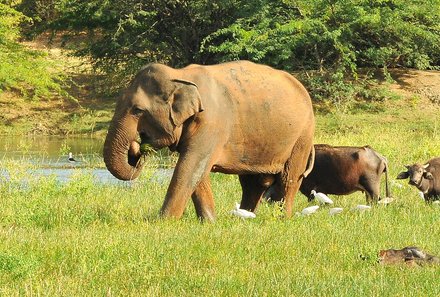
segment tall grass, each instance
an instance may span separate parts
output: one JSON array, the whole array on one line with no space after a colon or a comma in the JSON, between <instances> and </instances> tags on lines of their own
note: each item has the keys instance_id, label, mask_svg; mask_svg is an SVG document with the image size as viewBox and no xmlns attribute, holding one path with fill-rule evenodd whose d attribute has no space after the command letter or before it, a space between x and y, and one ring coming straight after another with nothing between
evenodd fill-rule
<instances>
[{"instance_id":1,"label":"tall grass","mask_svg":"<svg viewBox=\"0 0 440 297\"><path fill-rule=\"evenodd\" d=\"M440 207L426 204L418 197L417 190L402 181L394 181L392 189L395 202L387 206L376 206L370 211L361 213L349 210L357 204L365 203L365 196L361 193L334 198L335 204L344 208L344 213L329 217L328 208L322 207L316 214L307 217L295 216L291 219L285 219L279 206L263 202L258 209L256 220L242 220L230 215L234 202L240 200L240 188L236 176L212 174L212 184L216 202L217 222L213 224L201 224L195 218L193 207L189 204L182 221L158 219L158 213L169 182L154 178L154 168L147 167L138 181L125 185L99 184L87 170L79 170L69 182L61 183L54 177L40 178L27 172L34 166L22 161L1 160L0 167L8 170L11 178L0 181L0 295L9 296L34 295L57 296L372 296L440 296L439 268L430 266L411 268L403 266L385 267L376 262L378 250L416 245L434 254L440 254ZM378 114L321 115L317 117L316 142L346 145L370 145L389 159L391 179L403 169L402 164L426 160L434 156L440 156L439 118L422 111L388 109ZM298 193L293 210L298 211L309 205L305 197Z\"/></svg>"}]
</instances>

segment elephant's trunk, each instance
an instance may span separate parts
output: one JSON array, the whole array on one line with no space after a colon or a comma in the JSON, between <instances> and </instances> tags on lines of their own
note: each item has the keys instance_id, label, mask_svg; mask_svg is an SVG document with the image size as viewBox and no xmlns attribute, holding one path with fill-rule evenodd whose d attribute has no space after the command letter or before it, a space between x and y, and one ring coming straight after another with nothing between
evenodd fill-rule
<instances>
[{"instance_id":1,"label":"elephant's trunk","mask_svg":"<svg viewBox=\"0 0 440 297\"><path fill-rule=\"evenodd\" d=\"M109 171L117 178L123 180L131 180L137 178L141 172L142 166L140 160L141 154L139 148L139 144L136 140L137 136L137 121L129 116L125 116L122 120L114 119L112 120L104 145L104 152L103 150L104 161Z\"/></svg>"}]
</instances>

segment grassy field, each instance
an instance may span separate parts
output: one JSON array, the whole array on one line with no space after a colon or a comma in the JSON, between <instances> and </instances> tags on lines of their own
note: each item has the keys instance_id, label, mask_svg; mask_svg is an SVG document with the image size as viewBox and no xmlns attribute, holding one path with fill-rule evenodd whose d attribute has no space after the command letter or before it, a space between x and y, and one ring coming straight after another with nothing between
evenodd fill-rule
<instances>
[{"instance_id":1,"label":"grassy field","mask_svg":"<svg viewBox=\"0 0 440 297\"><path fill-rule=\"evenodd\" d=\"M218 218L215 224L201 224L196 220L193 206L189 204L183 220L159 220L158 215L168 182L157 182L152 176L156 166L147 167L140 179L131 185L123 186L97 184L87 170L78 170L73 180L65 184L57 182L55 177L39 179L28 172L36 166L23 161L0 160L0 168L9 170L10 180L0 180L0 296L40 295L49 296L440 296L439 267L384 267L376 262L378 250L415 245L436 255L440 255L440 206L426 205L419 197L416 189L394 179L406 163L422 162L440 154L440 109L438 105L427 105L412 98L359 107L356 113L317 115L316 143L342 145L370 145L388 158L395 202L387 206L377 206L365 213L350 211L355 205L366 203L362 193L333 198L337 207L344 207L344 213L330 217L325 206L312 216L284 219L280 206L262 203L258 209L256 219L246 221L231 216L230 211L241 196L237 177L229 175L211 174ZM298 193L293 210L298 211L309 205L305 197Z\"/></svg>"}]
</instances>

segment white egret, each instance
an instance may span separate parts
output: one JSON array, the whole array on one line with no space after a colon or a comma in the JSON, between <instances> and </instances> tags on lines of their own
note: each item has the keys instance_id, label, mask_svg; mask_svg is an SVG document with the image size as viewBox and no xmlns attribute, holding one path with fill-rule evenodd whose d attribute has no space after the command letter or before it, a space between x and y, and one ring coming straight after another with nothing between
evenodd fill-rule
<instances>
[{"instance_id":1,"label":"white egret","mask_svg":"<svg viewBox=\"0 0 440 297\"><path fill-rule=\"evenodd\" d=\"M301 213L303 215L309 215L314 213L318 210L319 206L318 205L314 205L314 206L307 207L302 210Z\"/></svg>"},{"instance_id":2,"label":"white egret","mask_svg":"<svg viewBox=\"0 0 440 297\"><path fill-rule=\"evenodd\" d=\"M335 215L341 213L343 210L343 208L341 208L335 207L337 208L332 208L329 210L329 214L331 215Z\"/></svg>"},{"instance_id":3,"label":"white egret","mask_svg":"<svg viewBox=\"0 0 440 297\"><path fill-rule=\"evenodd\" d=\"M231 213L232 214L236 216L240 217L244 219L252 218L256 218L256 217L255 213L248 211L244 209L240 209L240 204L238 203L236 203L235 209L232 210Z\"/></svg>"},{"instance_id":4,"label":"white egret","mask_svg":"<svg viewBox=\"0 0 440 297\"><path fill-rule=\"evenodd\" d=\"M371 208L371 206L365 205L357 205L357 206L352 209L352 210L356 210L361 211L370 210Z\"/></svg>"},{"instance_id":5,"label":"white egret","mask_svg":"<svg viewBox=\"0 0 440 297\"><path fill-rule=\"evenodd\" d=\"M320 203L325 204L333 204L333 202L326 194L319 192L314 191L316 190L312 190L311 193L312 196L317 199Z\"/></svg>"},{"instance_id":6,"label":"white egret","mask_svg":"<svg viewBox=\"0 0 440 297\"><path fill-rule=\"evenodd\" d=\"M390 203L394 201L394 198L390 197L387 197L378 201L379 204L383 204L385 205Z\"/></svg>"}]
</instances>

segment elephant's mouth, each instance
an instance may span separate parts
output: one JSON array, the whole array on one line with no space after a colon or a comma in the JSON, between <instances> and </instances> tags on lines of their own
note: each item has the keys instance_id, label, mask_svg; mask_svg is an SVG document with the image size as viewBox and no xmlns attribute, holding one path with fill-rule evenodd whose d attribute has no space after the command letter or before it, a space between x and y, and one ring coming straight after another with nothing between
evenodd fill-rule
<instances>
[{"instance_id":1,"label":"elephant's mouth","mask_svg":"<svg viewBox=\"0 0 440 297\"><path fill-rule=\"evenodd\" d=\"M142 154L140 148L141 146L139 142L135 140L131 142L128 152L128 163L133 167L140 167L142 166L141 161Z\"/></svg>"},{"instance_id":2,"label":"elephant's mouth","mask_svg":"<svg viewBox=\"0 0 440 297\"><path fill-rule=\"evenodd\" d=\"M152 148L152 152L153 151L161 149L165 147L170 147L171 150L173 147L177 145L177 141L173 135L166 135L165 137L157 138L152 138L143 133L140 133L141 144L139 145L142 146L147 145Z\"/></svg>"}]
</instances>

